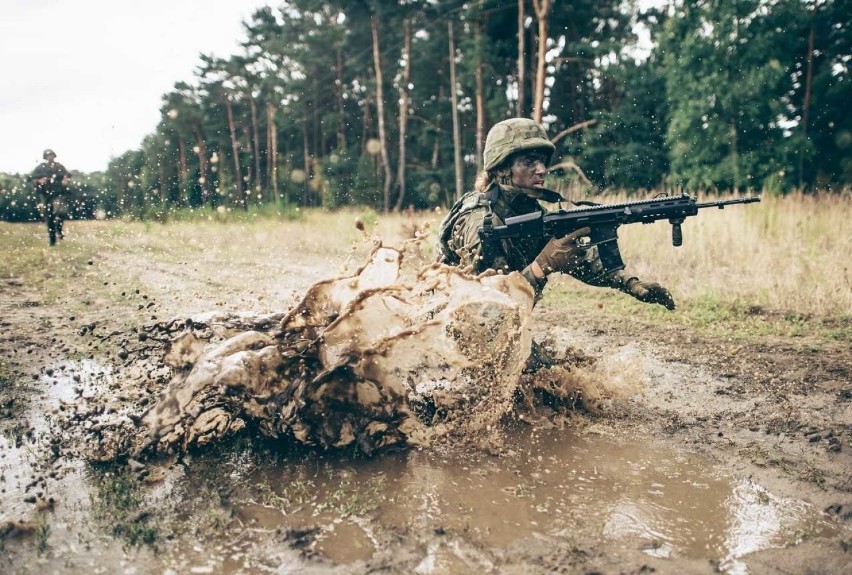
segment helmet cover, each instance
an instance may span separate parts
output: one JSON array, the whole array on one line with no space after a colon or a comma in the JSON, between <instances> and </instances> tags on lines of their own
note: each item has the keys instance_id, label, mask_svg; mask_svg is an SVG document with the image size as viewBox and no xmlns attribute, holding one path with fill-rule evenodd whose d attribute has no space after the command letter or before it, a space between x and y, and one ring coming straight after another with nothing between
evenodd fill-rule
<instances>
[{"instance_id":1,"label":"helmet cover","mask_svg":"<svg viewBox=\"0 0 852 575\"><path fill-rule=\"evenodd\" d=\"M531 119L523 118L511 118L495 124L487 134L483 155L484 170L491 170L499 166L511 155L520 151L539 149L547 152L547 164L555 150L555 146L550 142L543 127Z\"/></svg>"}]
</instances>

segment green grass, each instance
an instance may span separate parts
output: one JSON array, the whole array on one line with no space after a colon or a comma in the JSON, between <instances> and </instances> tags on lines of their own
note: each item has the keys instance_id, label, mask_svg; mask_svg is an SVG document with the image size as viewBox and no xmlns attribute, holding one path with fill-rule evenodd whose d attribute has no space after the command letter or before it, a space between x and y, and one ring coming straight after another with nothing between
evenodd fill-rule
<instances>
[{"instance_id":1,"label":"green grass","mask_svg":"<svg viewBox=\"0 0 852 575\"><path fill-rule=\"evenodd\" d=\"M113 536L121 539L133 546L144 544L155 545L158 535L158 528L144 510L144 496L137 479L133 477L126 464L114 464L95 470L95 490L91 496L92 512L95 518L108 526Z\"/></svg>"},{"instance_id":2,"label":"green grass","mask_svg":"<svg viewBox=\"0 0 852 575\"><path fill-rule=\"evenodd\" d=\"M40 515L36 523L34 532L33 532L36 551L39 556L44 555L47 550L49 545L48 543L51 529L49 524L45 521L44 517Z\"/></svg>"},{"instance_id":3,"label":"green grass","mask_svg":"<svg viewBox=\"0 0 852 575\"><path fill-rule=\"evenodd\" d=\"M604 318L610 317L615 322L626 320L670 326L674 334L683 327L705 335L727 339L746 340L768 336L772 337L801 338L809 341L805 345L816 350L827 344L839 342L852 342L852 317L821 317L761 308L744 297L726 298L717 293L705 292L689 297L676 297L677 311L670 312L661 306L642 303L625 294L610 289L585 286L571 280L562 279L547 289L542 304L543 309L575 310L579 313L591 313Z\"/></svg>"},{"instance_id":4,"label":"green grass","mask_svg":"<svg viewBox=\"0 0 852 575\"><path fill-rule=\"evenodd\" d=\"M246 211L238 208L221 206L217 208L204 207L200 208L171 208L161 214L155 219L160 223L173 222L194 222L243 223L262 220L272 220L293 222L305 220L308 211L291 204L287 206L271 204L251 205Z\"/></svg>"}]
</instances>

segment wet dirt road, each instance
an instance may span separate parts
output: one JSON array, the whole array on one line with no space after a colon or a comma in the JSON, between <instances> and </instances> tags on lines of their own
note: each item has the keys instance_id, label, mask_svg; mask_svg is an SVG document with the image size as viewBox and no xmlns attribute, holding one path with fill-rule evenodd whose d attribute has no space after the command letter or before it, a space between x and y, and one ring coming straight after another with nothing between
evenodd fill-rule
<instances>
[{"instance_id":1,"label":"wet dirt road","mask_svg":"<svg viewBox=\"0 0 852 575\"><path fill-rule=\"evenodd\" d=\"M239 436L199 451L143 465L92 465L53 450L54 421L65 405L106 388L117 394L128 391L122 349L132 354L140 342L127 328L160 317L220 308L223 300L242 310L259 292L270 311L323 275L327 257L306 255L300 266L318 271L286 286L272 271L267 275L252 262L253 293L222 276L219 293L172 263L128 258L102 251L98 265L111 270L116 288L126 292L124 303L68 308L88 290L96 301L95 277L50 304L22 278L5 278L2 289L4 362L9 366L0 454L4 572L271 573L551 573L716 573L845 573L850 565L850 526L848 406L841 370L846 360L840 351L834 364L812 363L810 378L819 380L805 399L779 385L768 389L753 366L765 365L764 347L745 348L745 360L715 365L719 344L694 335L680 348L654 346L667 332L629 322L619 325L573 314L570 322L544 306L536 311L533 327L553 338L557 349L570 346L585 353L584 378L598 382L596 401L588 410L533 421L504 423L505 444L498 455L446 444L384 453L371 458L349 453L323 452ZM105 336L116 331L88 361L90 339L77 335L81 327L96 321ZM779 345L774 372L783 382L787 367L801 363L802 353Z\"/></svg>"}]
</instances>

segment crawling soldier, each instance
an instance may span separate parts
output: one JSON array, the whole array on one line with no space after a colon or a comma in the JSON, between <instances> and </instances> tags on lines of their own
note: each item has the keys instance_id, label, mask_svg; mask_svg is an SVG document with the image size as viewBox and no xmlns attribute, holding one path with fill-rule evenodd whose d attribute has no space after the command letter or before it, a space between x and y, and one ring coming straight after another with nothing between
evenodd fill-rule
<instances>
[{"instance_id":1,"label":"crawling soldier","mask_svg":"<svg viewBox=\"0 0 852 575\"><path fill-rule=\"evenodd\" d=\"M675 302L667 289L655 282L644 282L622 270L605 273L597 247L583 248L578 240L591 232L587 226L562 238L527 237L486 243L481 240L479 232L487 217L494 226L503 224L506 218L544 210L538 201L556 202L562 199L559 195L544 188L544 178L555 147L547 138L544 128L528 118L513 118L495 124L487 135L483 156L484 168L477 178L473 190L456 202L442 223L439 234L438 259L441 263L471 268L475 274L490 269L505 273L517 270L530 283L539 299L550 274L557 272L566 273L591 285L615 288L643 302L660 304L670 310L675 309Z\"/></svg>"}]
</instances>

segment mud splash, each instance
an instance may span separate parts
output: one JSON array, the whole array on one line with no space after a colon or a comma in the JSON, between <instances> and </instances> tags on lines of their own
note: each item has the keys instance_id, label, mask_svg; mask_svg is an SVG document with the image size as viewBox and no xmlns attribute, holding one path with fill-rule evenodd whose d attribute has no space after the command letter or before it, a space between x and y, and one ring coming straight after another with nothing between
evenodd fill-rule
<instances>
[{"instance_id":1,"label":"mud splash","mask_svg":"<svg viewBox=\"0 0 852 575\"><path fill-rule=\"evenodd\" d=\"M139 412L81 404L74 417L86 422L88 459L103 461L184 451L214 442L249 428L264 436L325 448L355 447L368 454L385 447L425 445L449 436L475 441L488 448L499 444L498 423L512 408L521 373L529 354L531 339L526 327L533 305L533 292L520 275L483 274L474 278L453 267L431 265L421 268L411 282L399 279L404 251L376 244L367 263L353 275L319 282L309 288L300 302L287 313L260 316L249 314L225 315L210 314L160 323L146 328L143 339L162 342L162 351L129 362L137 373L151 373L166 365L172 378L155 402ZM136 386L141 400L152 385Z\"/></svg>"},{"instance_id":2,"label":"mud splash","mask_svg":"<svg viewBox=\"0 0 852 575\"><path fill-rule=\"evenodd\" d=\"M24 515L28 507L20 500L21 491L55 498L50 514L49 552L43 564L67 572L90 572L102 565L146 564L141 573L186 572L246 573L262 570L343 573L391 572L442 573L494 572L509 557L530 572L551 572L547 559L557 549L606 547L610 556L643 556L670 564L672 572L705 572L709 561L714 570L735 575L749 572L750 556L761 550L782 548L833 534L838 527L807 503L779 496L748 479L734 478L701 456L673 450L651 439L609 438L606 426L580 425L558 430L543 429L557 419L551 416L523 426L502 425L503 448L499 459L456 443L389 453L369 459L349 450L330 453L300 447L299 442L220 441L206 449L182 453L178 463L145 465L144 476L135 465L87 466L66 456L53 466L57 481L28 488L31 473L22 473L20 464L35 457L36 450L25 444L16 448L0 437L1 463L16 494L3 494L1 519ZM106 394L130 396L133 388L151 380L138 361L117 370L83 359L50 370L43 380L47 390L45 412L62 412ZM626 383L641 379L643 368L629 369L636 361L628 356L603 369L599 364L563 374L564 368L547 369L551 404L575 401L580 390L594 391L594 403L605 411ZM183 533L157 554L143 546L129 556L120 539L105 538L98 529L104 523L116 533L151 530L163 538ZM120 475L140 505L115 516L98 511L99 502L116 497L108 488ZM103 409L128 418L117 397ZM228 329L243 333L246 319L232 317ZM578 364L590 362L574 350L570 360ZM41 518L27 524L33 530L48 524ZM573 393L556 384L568 381L575 386ZM190 534L204 533L203 543ZM593 379L596 387L582 386Z\"/></svg>"}]
</instances>

